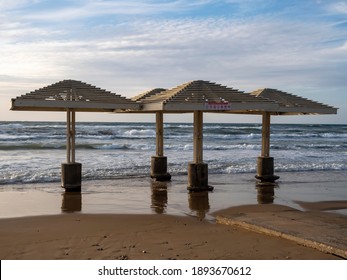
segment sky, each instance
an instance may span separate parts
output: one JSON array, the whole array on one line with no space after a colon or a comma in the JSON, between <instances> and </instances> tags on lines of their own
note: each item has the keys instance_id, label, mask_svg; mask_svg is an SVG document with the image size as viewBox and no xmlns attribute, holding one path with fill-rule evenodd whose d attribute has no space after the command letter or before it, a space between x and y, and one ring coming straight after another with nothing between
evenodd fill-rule
<instances>
[{"instance_id":1,"label":"sky","mask_svg":"<svg viewBox=\"0 0 347 280\"><path fill-rule=\"evenodd\" d=\"M248 92L265 87L278 89L340 108L337 115L311 116L283 116L273 117L274 122L289 123L326 123L347 124L347 1L331 0L156 0L0 0L0 121L17 121L40 120L65 121L65 113L9 111L11 98L65 79L79 80L130 98L155 87L171 88L192 80L207 80ZM77 121L154 121L154 115L91 113L79 113ZM260 116L205 114L205 122L259 122ZM192 121L190 115L170 115L165 117L165 121Z\"/></svg>"}]
</instances>

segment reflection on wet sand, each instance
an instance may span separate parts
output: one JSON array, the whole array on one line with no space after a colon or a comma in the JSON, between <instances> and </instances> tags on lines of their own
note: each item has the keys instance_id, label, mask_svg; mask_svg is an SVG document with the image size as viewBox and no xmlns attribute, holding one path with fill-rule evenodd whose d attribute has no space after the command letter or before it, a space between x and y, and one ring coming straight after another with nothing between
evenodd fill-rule
<instances>
[{"instance_id":1,"label":"reflection on wet sand","mask_svg":"<svg viewBox=\"0 0 347 280\"><path fill-rule=\"evenodd\" d=\"M163 182L152 180L150 184L151 190L151 200L150 207L152 211L157 214L163 214L167 213L169 204L168 197L168 186L170 186L171 182ZM194 214L194 215L200 219L206 218L206 214L210 211L209 192L192 192L188 193L188 202L189 208ZM78 192L64 192L62 195L62 200L61 211L64 213L82 212L82 193ZM274 203L275 191L274 189L279 186L276 184L265 184L256 184L258 204L270 204Z\"/></svg>"},{"instance_id":2,"label":"reflection on wet sand","mask_svg":"<svg viewBox=\"0 0 347 280\"><path fill-rule=\"evenodd\" d=\"M208 191L203 191L205 192L192 192L188 194L189 206L191 210L196 212L196 216L200 219L204 219L210 208L209 201L209 195Z\"/></svg>"},{"instance_id":3,"label":"reflection on wet sand","mask_svg":"<svg viewBox=\"0 0 347 280\"><path fill-rule=\"evenodd\" d=\"M62 195L62 204L61 209L63 213L67 213L80 212L82 209L82 194L79 192L64 192Z\"/></svg>"},{"instance_id":4,"label":"reflection on wet sand","mask_svg":"<svg viewBox=\"0 0 347 280\"><path fill-rule=\"evenodd\" d=\"M274 203L274 199L275 193L274 188L278 186L279 185L271 183L269 184L256 184L257 194L257 198L258 204L272 204Z\"/></svg>"},{"instance_id":5,"label":"reflection on wet sand","mask_svg":"<svg viewBox=\"0 0 347 280\"><path fill-rule=\"evenodd\" d=\"M151 197L151 207L154 212L158 214L162 214L166 212L166 209L168 202L167 182L161 182L153 180L151 182L151 188L152 192Z\"/></svg>"}]
</instances>

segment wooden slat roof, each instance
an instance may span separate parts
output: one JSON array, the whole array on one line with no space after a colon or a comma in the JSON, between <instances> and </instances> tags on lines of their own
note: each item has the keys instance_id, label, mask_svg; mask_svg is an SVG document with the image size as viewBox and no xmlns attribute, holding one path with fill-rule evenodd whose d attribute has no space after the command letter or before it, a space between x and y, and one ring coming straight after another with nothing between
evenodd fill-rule
<instances>
[{"instance_id":1,"label":"wooden slat roof","mask_svg":"<svg viewBox=\"0 0 347 280\"><path fill-rule=\"evenodd\" d=\"M285 92L276 89L266 88L259 89L250 93L257 97L267 98L276 102L280 105L278 112L278 114L337 114L337 108L301 97L296 95Z\"/></svg>"},{"instance_id":2,"label":"wooden slat roof","mask_svg":"<svg viewBox=\"0 0 347 280\"><path fill-rule=\"evenodd\" d=\"M77 111L116 112L153 112L157 111L170 112L190 112L198 110L209 112L244 113L257 114L266 111L272 112L274 114L337 114L337 108L275 89L266 88L256 90L250 93L245 93L241 91L214 83L200 80L195 81L191 81L167 90L161 88L157 88L133 97L131 100L116 94L80 81L70 80L64 80L56 83L20 96L12 100L12 105L11 110L42 111L64 111L67 109L73 109Z\"/></svg>"},{"instance_id":3,"label":"wooden slat roof","mask_svg":"<svg viewBox=\"0 0 347 280\"><path fill-rule=\"evenodd\" d=\"M131 100L136 101L140 101L144 99L153 95L155 95L166 90L167 89L161 88L156 88L151 90L150 90L140 94L131 98Z\"/></svg>"},{"instance_id":4,"label":"wooden slat roof","mask_svg":"<svg viewBox=\"0 0 347 280\"><path fill-rule=\"evenodd\" d=\"M143 106L142 111L185 112L191 112L197 110L209 112L239 112L274 110L278 108L278 104L265 98L260 98L238 90L207 81L198 80L196 81L191 81L167 90L152 94L140 99L140 101Z\"/></svg>"},{"instance_id":5,"label":"wooden slat roof","mask_svg":"<svg viewBox=\"0 0 347 280\"><path fill-rule=\"evenodd\" d=\"M64 80L48 86L47 86L12 99L12 105L11 110L42 111L63 111L67 109L73 109L77 111L88 111L111 112L116 109L121 110L134 110L139 109L139 104L131 100L114 93L105 90L80 81L72 80Z\"/></svg>"}]
</instances>

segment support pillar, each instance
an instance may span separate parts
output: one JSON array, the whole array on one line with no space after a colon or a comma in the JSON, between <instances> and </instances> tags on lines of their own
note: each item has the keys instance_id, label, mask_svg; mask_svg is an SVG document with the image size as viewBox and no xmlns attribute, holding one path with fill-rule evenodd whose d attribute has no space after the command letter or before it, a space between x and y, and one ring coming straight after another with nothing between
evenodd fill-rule
<instances>
[{"instance_id":1,"label":"support pillar","mask_svg":"<svg viewBox=\"0 0 347 280\"><path fill-rule=\"evenodd\" d=\"M66 146L67 162L61 164L61 185L65 190L66 192L77 191L81 191L81 177L82 164L75 162L75 111L68 108L67 113L67 128L66 132L67 140Z\"/></svg>"},{"instance_id":2,"label":"support pillar","mask_svg":"<svg viewBox=\"0 0 347 280\"><path fill-rule=\"evenodd\" d=\"M151 178L153 178L157 180L158 181L168 181L171 179L171 175L167 172L167 157L164 156L164 149L163 116L163 112L156 112L156 156L152 156L151 159Z\"/></svg>"},{"instance_id":3,"label":"support pillar","mask_svg":"<svg viewBox=\"0 0 347 280\"><path fill-rule=\"evenodd\" d=\"M194 133L193 162L188 163L188 185L187 189L190 191L212 191L214 188L208 185L208 164L203 163L203 111L194 111Z\"/></svg>"},{"instance_id":4,"label":"support pillar","mask_svg":"<svg viewBox=\"0 0 347 280\"><path fill-rule=\"evenodd\" d=\"M257 174L255 177L263 183L269 183L273 182L279 178L279 176L274 175L274 161L273 157L270 157L270 122L271 114L268 112L264 112L262 118L262 150L261 155L257 160Z\"/></svg>"}]
</instances>

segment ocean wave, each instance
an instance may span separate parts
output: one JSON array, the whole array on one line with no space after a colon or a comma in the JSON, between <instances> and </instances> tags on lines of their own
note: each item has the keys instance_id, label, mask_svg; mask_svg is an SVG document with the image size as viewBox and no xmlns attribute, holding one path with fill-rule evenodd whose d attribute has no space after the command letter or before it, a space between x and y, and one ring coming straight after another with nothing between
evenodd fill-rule
<instances>
[{"instance_id":1,"label":"ocean wave","mask_svg":"<svg viewBox=\"0 0 347 280\"><path fill-rule=\"evenodd\" d=\"M43 170L35 170L37 171L30 170L24 171L26 170L18 170L7 174L3 174L3 175L0 179L0 185L13 184L24 184L43 183L58 182L61 180L60 176L60 172L53 172L55 171L46 172Z\"/></svg>"},{"instance_id":2,"label":"ocean wave","mask_svg":"<svg viewBox=\"0 0 347 280\"><path fill-rule=\"evenodd\" d=\"M132 129L125 132L124 135L133 137L136 136L141 136L141 137L145 136L152 137L156 135L156 131L151 129L142 129L140 130L136 129Z\"/></svg>"},{"instance_id":3,"label":"ocean wave","mask_svg":"<svg viewBox=\"0 0 347 280\"><path fill-rule=\"evenodd\" d=\"M4 122L6 123L1 123L0 125L1 129L14 129L23 128L24 126L23 124L19 123L12 123Z\"/></svg>"},{"instance_id":4,"label":"ocean wave","mask_svg":"<svg viewBox=\"0 0 347 280\"><path fill-rule=\"evenodd\" d=\"M155 150L156 147L155 144L125 144L124 143L116 144L109 143L105 144L100 143L98 144L94 144L76 144L76 150L133 150L138 151L151 150ZM6 151L15 150L65 150L67 145L60 143L62 144L49 144L43 143L39 144L31 143L26 143L24 144L0 145L0 150Z\"/></svg>"},{"instance_id":5,"label":"ocean wave","mask_svg":"<svg viewBox=\"0 0 347 280\"><path fill-rule=\"evenodd\" d=\"M193 127L193 125L191 124L178 124L166 123L165 125L164 123L164 128L169 129L178 129L176 128L183 129L181 128L185 129L187 128L192 129Z\"/></svg>"},{"instance_id":6,"label":"ocean wave","mask_svg":"<svg viewBox=\"0 0 347 280\"><path fill-rule=\"evenodd\" d=\"M237 144L235 145L204 145L204 149L207 150L245 150L243 149L250 150L259 150L261 149L261 145L253 144Z\"/></svg>"},{"instance_id":7,"label":"ocean wave","mask_svg":"<svg viewBox=\"0 0 347 280\"><path fill-rule=\"evenodd\" d=\"M313 163L299 164L301 165L296 164L292 164L275 164L275 172L301 172L308 171L306 172L313 171L342 171L347 170L347 165L342 163L332 163L334 164L325 163L317 164ZM247 164L234 164L229 166L217 167L211 169L209 165L209 172L216 174L228 174L251 173L256 173L256 165L251 163Z\"/></svg>"},{"instance_id":8,"label":"ocean wave","mask_svg":"<svg viewBox=\"0 0 347 280\"><path fill-rule=\"evenodd\" d=\"M139 143L133 142L124 143L124 141L111 143L112 142L105 143L104 141L96 142L89 141L84 143L76 143L76 150L132 150L137 151L152 150L156 149L155 141L152 141ZM287 142L283 143L279 142L270 145L270 150L281 151L315 151L313 150L322 151L327 151L331 153L336 152L342 152L347 148L347 144L322 144L318 143L292 144ZM0 143L0 150L6 151L15 150L66 150L66 144L65 140L57 142L46 143L44 142L40 143L32 142L22 142ZM204 141L207 143L203 145L204 150L242 150L261 150L261 143L249 143L227 144L211 143L211 141ZM189 143L185 144L180 142L170 143L164 145L164 150L190 151L193 150L193 143ZM320 154L317 155L319 158Z\"/></svg>"},{"instance_id":9,"label":"ocean wave","mask_svg":"<svg viewBox=\"0 0 347 280\"><path fill-rule=\"evenodd\" d=\"M76 159L83 164L83 180L95 179L116 178L127 176L148 175L150 167L150 156L156 154L155 124L87 123L77 123L76 146ZM60 162L65 161L66 135L66 123L48 123L44 122L22 123L8 123L0 122L0 184L25 183L60 182ZM272 125L272 131L270 143L271 154L275 159L275 171L297 172L302 171L316 171L347 170L346 154L347 146L347 126L311 125L281 125ZM209 164L209 173L240 173L255 172L256 166L256 158L261 152L261 124L205 124L203 139L204 150L204 161ZM164 152L168 157L168 168L171 175L187 173L187 162L191 161L193 152L193 124L164 124ZM54 150L61 150L55 154Z\"/></svg>"},{"instance_id":10,"label":"ocean wave","mask_svg":"<svg viewBox=\"0 0 347 280\"><path fill-rule=\"evenodd\" d=\"M149 176L150 170L149 160L134 166L116 166L112 168L99 166L98 168L89 168L83 165L83 180L103 180L123 178ZM58 186L60 179L60 169L56 168L50 170L45 169L43 170L26 170L20 169L5 173L0 178L0 185L15 184L30 184L56 182ZM343 163L315 163L310 163L299 164L291 163L275 163L275 172L287 172L332 171L343 171L347 170L347 165ZM209 174L229 174L252 173L256 173L256 166L255 161L252 161L240 163L236 162L232 163L221 162L221 163L213 161L214 162L207 162L209 165ZM187 167L186 163L171 163L167 166L169 171L173 176L178 175L187 175Z\"/></svg>"},{"instance_id":11,"label":"ocean wave","mask_svg":"<svg viewBox=\"0 0 347 280\"><path fill-rule=\"evenodd\" d=\"M156 146L155 145L141 144L104 144L102 145L95 145L91 146L95 149L110 150L118 150L116 149L123 150L136 150L140 151L151 150L155 150Z\"/></svg>"},{"instance_id":12,"label":"ocean wave","mask_svg":"<svg viewBox=\"0 0 347 280\"><path fill-rule=\"evenodd\" d=\"M272 132L271 134L271 138L274 139L311 139L324 138L347 138L347 134L345 133L310 133L306 132L300 133L276 133Z\"/></svg>"},{"instance_id":13,"label":"ocean wave","mask_svg":"<svg viewBox=\"0 0 347 280\"><path fill-rule=\"evenodd\" d=\"M325 162L319 163L315 162L309 162L297 164L295 163L277 163L275 167L276 171L279 172L291 172L310 171L340 171L347 170L347 165L343 163L331 163Z\"/></svg>"},{"instance_id":14,"label":"ocean wave","mask_svg":"<svg viewBox=\"0 0 347 280\"><path fill-rule=\"evenodd\" d=\"M40 144L32 143L22 143L24 144L18 143L16 144L14 143L10 144L5 144L7 145L0 144L0 150L6 151L15 150L55 150L64 149L66 148L65 144L54 144L38 143Z\"/></svg>"},{"instance_id":15,"label":"ocean wave","mask_svg":"<svg viewBox=\"0 0 347 280\"><path fill-rule=\"evenodd\" d=\"M261 134L257 133L250 133L244 134L236 133L220 134L216 134L204 133L203 138L209 140L229 140L256 139L261 139Z\"/></svg>"}]
</instances>

